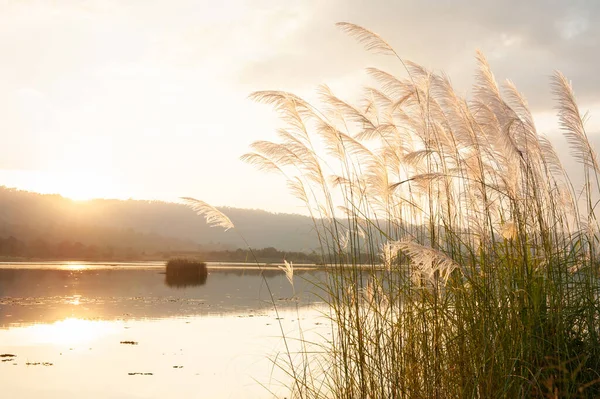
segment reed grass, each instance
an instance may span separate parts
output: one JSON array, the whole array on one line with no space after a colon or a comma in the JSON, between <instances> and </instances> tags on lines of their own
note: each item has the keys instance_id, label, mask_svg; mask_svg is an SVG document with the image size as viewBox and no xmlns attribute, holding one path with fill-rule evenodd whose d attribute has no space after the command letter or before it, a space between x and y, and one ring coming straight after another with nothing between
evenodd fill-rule
<instances>
[{"instance_id":1,"label":"reed grass","mask_svg":"<svg viewBox=\"0 0 600 399\"><path fill-rule=\"evenodd\" d=\"M195 286L205 284L208 276L207 263L188 258L173 258L166 263L165 270L165 283L170 286L182 288L190 286Z\"/></svg>"},{"instance_id":2,"label":"reed grass","mask_svg":"<svg viewBox=\"0 0 600 399\"><path fill-rule=\"evenodd\" d=\"M207 266L205 262L199 261L195 259L185 258L173 258L168 260L165 267L166 273L168 275L177 275L188 274L192 275L201 274L207 274Z\"/></svg>"},{"instance_id":3,"label":"reed grass","mask_svg":"<svg viewBox=\"0 0 600 399\"><path fill-rule=\"evenodd\" d=\"M339 26L370 49L398 58L402 77L374 68L367 69L379 86L365 88L361 103L352 105L335 96L325 85L320 88L321 103L317 107L290 93L269 90L252 94L253 100L272 105L285 123L276 142L258 141L242 159L262 169L282 174L294 196L303 201L312 216L329 272L325 288L333 328L331 340L315 349L307 342L302 356L287 356L289 373L294 379L293 396L303 398L460 398L600 397L600 321L597 201L599 162L590 144L571 84L557 71L550 84L556 101L559 122L585 179L582 188L573 185L550 141L537 131L526 101L510 81L499 87L483 54L477 53L478 69L470 100L456 93L447 77L400 58L389 44L370 30L344 22ZM294 270L286 270L292 283Z\"/></svg>"}]
</instances>

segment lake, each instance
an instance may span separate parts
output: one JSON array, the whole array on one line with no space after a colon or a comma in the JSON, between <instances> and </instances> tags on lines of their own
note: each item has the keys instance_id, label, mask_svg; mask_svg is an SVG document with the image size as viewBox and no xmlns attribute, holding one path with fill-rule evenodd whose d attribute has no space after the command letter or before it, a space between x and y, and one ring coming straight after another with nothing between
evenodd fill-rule
<instances>
[{"instance_id":1,"label":"lake","mask_svg":"<svg viewBox=\"0 0 600 399\"><path fill-rule=\"evenodd\" d=\"M162 263L115 263L47 262L41 263L0 264L0 397L17 398L257 398L288 397L291 381L272 360L287 353L282 333L286 334L289 352L299 351L298 339L301 330L306 340L324 343L331 334L331 326L315 285L324 278L324 271L296 268L293 289L282 271L275 268L265 269L262 274L256 267L229 264L210 264L207 281L168 281Z\"/></svg>"}]
</instances>

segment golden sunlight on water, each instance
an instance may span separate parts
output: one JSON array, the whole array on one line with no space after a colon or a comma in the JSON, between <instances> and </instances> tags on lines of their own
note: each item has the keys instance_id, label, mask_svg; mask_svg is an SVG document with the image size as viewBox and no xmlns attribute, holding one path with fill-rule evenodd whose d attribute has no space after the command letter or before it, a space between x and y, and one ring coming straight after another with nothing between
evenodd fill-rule
<instances>
[{"instance_id":1,"label":"golden sunlight on water","mask_svg":"<svg viewBox=\"0 0 600 399\"><path fill-rule=\"evenodd\" d=\"M10 328L0 331L0 352L16 355L8 361L0 363L0 375L3 397L28 399L49 398L163 397L242 398L273 398L265 386L279 397L286 397L290 382L284 371L274 367L272 361L284 348L279 329L279 321L290 339L291 351L298 350L293 343L299 338L299 323L303 323L303 334L313 340L326 335L329 328L316 310L305 309L300 312L286 311L279 314L280 321L274 313L176 318L157 320L137 320L95 321L71 318L52 323Z\"/></svg>"},{"instance_id":2,"label":"golden sunlight on water","mask_svg":"<svg viewBox=\"0 0 600 399\"><path fill-rule=\"evenodd\" d=\"M262 271L240 268L215 268L210 270L207 282L172 285L160 267L131 264L100 265L83 262L49 262L45 264L0 265L0 356L0 385L0 398L38 399L43 398L84 398L97 399L110 397L167 398L256 398L289 397L290 380L284 371L273 365L272 359L283 359L286 347L281 337L284 330L291 353L300 352L299 340L301 336L311 342L324 342L332 331L329 321L322 316L323 304L308 292L309 280L322 278L321 271L299 271L293 290L283 271L275 270ZM266 280L272 290L279 313L275 312L264 285Z\"/></svg>"},{"instance_id":3,"label":"golden sunlight on water","mask_svg":"<svg viewBox=\"0 0 600 399\"><path fill-rule=\"evenodd\" d=\"M89 266L78 262L66 262L65 265L65 269L68 270L75 271L86 270L88 267Z\"/></svg>"},{"instance_id":4,"label":"golden sunlight on water","mask_svg":"<svg viewBox=\"0 0 600 399\"><path fill-rule=\"evenodd\" d=\"M81 295L74 295L71 299L67 301L68 304L76 306L80 305L80 303Z\"/></svg>"},{"instance_id":5,"label":"golden sunlight on water","mask_svg":"<svg viewBox=\"0 0 600 399\"><path fill-rule=\"evenodd\" d=\"M96 321L86 320L75 318L68 318L51 324L37 324L19 329L19 340L22 345L37 345L42 344L59 345L75 345L94 341L106 335L115 333L122 327L120 322Z\"/></svg>"}]
</instances>

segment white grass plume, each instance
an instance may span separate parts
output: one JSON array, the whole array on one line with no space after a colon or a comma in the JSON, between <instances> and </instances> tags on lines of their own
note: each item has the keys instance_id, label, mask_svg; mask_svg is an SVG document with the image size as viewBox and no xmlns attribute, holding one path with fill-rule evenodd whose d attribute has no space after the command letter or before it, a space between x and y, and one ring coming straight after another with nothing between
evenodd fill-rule
<instances>
[{"instance_id":1,"label":"white grass plume","mask_svg":"<svg viewBox=\"0 0 600 399\"><path fill-rule=\"evenodd\" d=\"M288 262L284 259L284 265L282 266L277 266L286 273L286 277L292 286L293 288L294 284L293 277L294 272L293 268L293 264L292 262Z\"/></svg>"},{"instance_id":2,"label":"white grass plume","mask_svg":"<svg viewBox=\"0 0 600 399\"><path fill-rule=\"evenodd\" d=\"M515 222L511 221L506 221L502 226L501 230L501 234L505 239L510 240L515 239L517 236L518 231L517 230L517 226Z\"/></svg>"},{"instance_id":3,"label":"white grass plume","mask_svg":"<svg viewBox=\"0 0 600 399\"><path fill-rule=\"evenodd\" d=\"M433 282L437 273L444 283L446 283L452 271L460 267L456 262L443 252L430 247L419 244L413 241L405 240L397 243L397 247L405 253L411 260L412 265L420 272L426 276L429 281Z\"/></svg>"},{"instance_id":4,"label":"white grass plume","mask_svg":"<svg viewBox=\"0 0 600 399\"><path fill-rule=\"evenodd\" d=\"M381 86L382 93L390 99L402 98L406 99L405 96L414 94L414 88L409 82L401 80L395 76L378 68L370 67L365 70L369 75L377 81ZM392 104L396 102L395 100Z\"/></svg>"},{"instance_id":5,"label":"white grass plume","mask_svg":"<svg viewBox=\"0 0 600 399\"><path fill-rule=\"evenodd\" d=\"M287 181L287 185L290 191L294 196L302 201L307 205L309 205L309 200L304 183L302 181L299 177L295 176Z\"/></svg>"},{"instance_id":6,"label":"white grass plume","mask_svg":"<svg viewBox=\"0 0 600 399\"><path fill-rule=\"evenodd\" d=\"M589 142L584 127L584 120L580 114L579 109L576 103L573 90L570 83L563 74L557 71L552 78L552 85L553 93L558 102L558 110L559 122L572 151L573 156L585 165L599 172L600 172L599 162L596 152Z\"/></svg>"},{"instance_id":7,"label":"white grass plume","mask_svg":"<svg viewBox=\"0 0 600 399\"><path fill-rule=\"evenodd\" d=\"M257 92L252 98L276 107L287 127L278 132L279 144L256 143L252 148L261 155L244 159L267 170L286 169L290 191L309 205L324 254L330 255L334 265L330 289L333 320L337 322L340 332L331 346L332 371L325 376L339 395L350 397L388 397L401 388L420 397L461 397L481 389L481 397L508 387L503 380L514 367L514 353L528 353L522 360L545 359L547 345L524 344L519 335L541 324L536 309L525 317L510 307L528 305L539 298L538 286L550 303L569 304L575 312L561 305L556 320L569 329L576 311L582 314L581 329L598 330L587 319L587 305L574 292L564 295L560 283L568 290L575 279L557 271L564 266L586 273L597 260L597 222L594 215L581 218L577 196L551 143L538 134L526 100L509 81L500 89L484 56L478 52L479 70L470 100L453 90L449 78L399 58L409 76L404 79L374 68L368 70L379 88L370 88L357 106L336 97L326 86L321 86L319 109L285 92ZM598 161L584 130L585 117L579 113L570 84L558 72L554 79L554 93L558 97L560 122L576 157L584 163L587 180L592 169L598 171ZM371 50L396 55L388 43L369 30L342 22L339 26ZM361 262L363 250L371 263L378 249L385 271L365 285ZM488 367L490 357L485 344L464 346L462 342L486 342L492 337L508 344L499 346L492 373L477 374ZM472 375L482 376L465 388L449 369L454 366L459 353L466 369L460 381L471 381ZM532 382L526 374L518 375L530 388L517 384L504 392L511 397L531 393ZM447 285L433 296L411 294L431 284ZM310 397L322 397L320 388L298 379ZM293 264L286 262L280 268L293 286ZM589 212L594 212L590 182L581 192L589 198ZM507 300L517 286L522 286L524 295ZM335 210L348 217L348 226L335 218ZM360 292L368 306L356 307ZM555 330L553 320L538 331ZM523 275L525 268L501 267L521 264L532 267ZM477 328L462 328L476 318ZM511 342L503 341L505 333L515 334ZM405 274L410 273L413 284L405 285ZM312 363L303 363L309 377ZM595 284L589 295L598 296ZM401 241L391 241L396 237L407 237Z\"/></svg>"},{"instance_id":8,"label":"white grass plume","mask_svg":"<svg viewBox=\"0 0 600 399\"><path fill-rule=\"evenodd\" d=\"M212 227L223 227L226 231L235 227L234 225L228 217L220 211L214 207L203 201L199 200L189 197L181 197L186 203L189 206L199 215L204 215L207 223Z\"/></svg>"},{"instance_id":9,"label":"white grass plume","mask_svg":"<svg viewBox=\"0 0 600 399\"><path fill-rule=\"evenodd\" d=\"M388 43L377 34L367 29L352 23L344 22L339 22L335 24L343 31L356 39L357 41L365 46L366 50L389 55L396 55L396 53Z\"/></svg>"},{"instance_id":10,"label":"white grass plume","mask_svg":"<svg viewBox=\"0 0 600 399\"><path fill-rule=\"evenodd\" d=\"M391 270L392 266L394 262L398 256L398 252L402 249L400 245L403 242L399 241L391 241L382 245L381 250L381 254L380 256L382 260L384 266L386 270Z\"/></svg>"},{"instance_id":11,"label":"white grass plume","mask_svg":"<svg viewBox=\"0 0 600 399\"><path fill-rule=\"evenodd\" d=\"M340 235L338 241L339 249L344 251L347 250L348 246L350 242L350 230L346 229L344 233Z\"/></svg>"},{"instance_id":12,"label":"white grass plume","mask_svg":"<svg viewBox=\"0 0 600 399\"><path fill-rule=\"evenodd\" d=\"M547 137L541 135L539 138L539 143L542 154L542 159L548 168L549 171L555 176L563 179L568 180L568 176L560 159L557 152L553 145Z\"/></svg>"},{"instance_id":13,"label":"white grass plume","mask_svg":"<svg viewBox=\"0 0 600 399\"><path fill-rule=\"evenodd\" d=\"M277 172L285 175L282 169L274 162L265 156L261 154L255 153L247 153L240 157L240 161L241 160L256 167L258 170L266 172Z\"/></svg>"}]
</instances>

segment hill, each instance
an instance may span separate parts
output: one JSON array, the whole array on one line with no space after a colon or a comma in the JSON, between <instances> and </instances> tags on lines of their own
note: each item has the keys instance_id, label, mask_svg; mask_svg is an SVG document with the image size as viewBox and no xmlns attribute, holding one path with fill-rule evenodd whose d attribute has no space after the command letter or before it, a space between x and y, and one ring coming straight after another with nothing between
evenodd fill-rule
<instances>
[{"instance_id":1,"label":"hill","mask_svg":"<svg viewBox=\"0 0 600 399\"><path fill-rule=\"evenodd\" d=\"M231 208L220 208L235 223L237 232L232 230L225 232L221 229L208 227L203 219L185 205L158 201L122 200L99 199L86 201L74 201L58 195L47 195L0 187L0 238L3 244L17 246L21 243L55 248L62 243L66 252L75 251L72 247L78 243L86 247L95 246L96 250L112 248L120 252L153 253L163 251L197 251L232 250L246 246L240 235L244 237L252 248L274 247L280 250L310 252L318 247L317 240L313 232L311 219L300 215L271 213L266 211ZM12 236L11 242L6 242Z\"/></svg>"}]
</instances>

